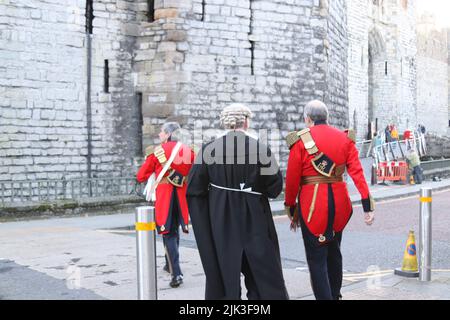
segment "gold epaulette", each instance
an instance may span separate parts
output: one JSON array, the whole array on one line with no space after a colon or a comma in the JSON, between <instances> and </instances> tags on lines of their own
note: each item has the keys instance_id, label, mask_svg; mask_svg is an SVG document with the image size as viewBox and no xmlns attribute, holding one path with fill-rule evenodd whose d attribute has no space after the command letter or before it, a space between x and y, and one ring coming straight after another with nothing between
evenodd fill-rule
<instances>
[{"instance_id":1,"label":"gold epaulette","mask_svg":"<svg viewBox=\"0 0 450 320\"><path fill-rule=\"evenodd\" d=\"M289 149L296 143L301 139L304 144L305 148L309 154L313 155L317 153L318 149L313 139L309 128L307 128L300 131L290 133L287 137L287 143L289 147Z\"/></svg>"},{"instance_id":2,"label":"gold epaulette","mask_svg":"<svg viewBox=\"0 0 450 320\"><path fill-rule=\"evenodd\" d=\"M164 149L163 150L162 146L157 146L155 149L154 153L160 163L160 164L164 165L163 164L168 161L167 160Z\"/></svg>"},{"instance_id":3,"label":"gold epaulette","mask_svg":"<svg viewBox=\"0 0 450 320\"><path fill-rule=\"evenodd\" d=\"M351 129L346 129L345 132L347 133L347 137L352 141L355 143L356 143L356 135L355 130Z\"/></svg>"},{"instance_id":4,"label":"gold epaulette","mask_svg":"<svg viewBox=\"0 0 450 320\"><path fill-rule=\"evenodd\" d=\"M300 139L300 138L297 131L293 132L291 132L287 135L286 140L289 149L291 149Z\"/></svg>"},{"instance_id":5,"label":"gold epaulette","mask_svg":"<svg viewBox=\"0 0 450 320\"><path fill-rule=\"evenodd\" d=\"M314 140L313 139L309 128L306 128L298 133L299 136L303 143L306 150L310 155L314 155L319 152Z\"/></svg>"}]
</instances>

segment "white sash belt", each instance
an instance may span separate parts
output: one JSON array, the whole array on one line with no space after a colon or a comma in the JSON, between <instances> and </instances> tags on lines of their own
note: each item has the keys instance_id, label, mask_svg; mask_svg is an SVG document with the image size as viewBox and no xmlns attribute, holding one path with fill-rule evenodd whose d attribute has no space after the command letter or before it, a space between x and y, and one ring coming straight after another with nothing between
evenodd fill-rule
<instances>
[{"instance_id":1,"label":"white sash belt","mask_svg":"<svg viewBox=\"0 0 450 320\"><path fill-rule=\"evenodd\" d=\"M215 188L230 191L232 191L246 193L258 195L262 195L263 194L258 192L252 191L252 188L242 189L226 188L228 187L219 186L212 183L210 183L211 186Z\"/></svg>"},{"instance_id":2,"label":"white sash belt","mask_svg":"<svg viewBox=\"0 0 450 320\"><path fill-rule=\"evenodd\" d=\"M154 201L156 200L156 196L155 191L157 186L160 182L174 160L179 151L181 147L181 142L177 142L173 150L169 159L165 164L161 171L156 179L155 180L155 175L153 172L152 174L148 180L147 184L143 192L144 196L145 196L147 201Z\"/></svg>"}]
</instances>

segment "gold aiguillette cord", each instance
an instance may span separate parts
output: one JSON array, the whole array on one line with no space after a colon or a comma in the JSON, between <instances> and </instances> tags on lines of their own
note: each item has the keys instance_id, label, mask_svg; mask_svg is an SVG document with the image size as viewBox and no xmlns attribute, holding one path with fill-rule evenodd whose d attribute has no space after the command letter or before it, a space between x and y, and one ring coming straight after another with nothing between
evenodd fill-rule
<instances>
[{"instance_id":1,"label":"gold aiguillette cord","mask_svg":"<svg viewBox=\"0 0 450 320\"><path fill-rule=\"evenodd\" d=\"M320 184L315 184L313 196L312 202L310 208L307 222L310 223L312 216L313 213L315 208L315 204L317 196L319 185Z\"/></svg>"}]
</instances>

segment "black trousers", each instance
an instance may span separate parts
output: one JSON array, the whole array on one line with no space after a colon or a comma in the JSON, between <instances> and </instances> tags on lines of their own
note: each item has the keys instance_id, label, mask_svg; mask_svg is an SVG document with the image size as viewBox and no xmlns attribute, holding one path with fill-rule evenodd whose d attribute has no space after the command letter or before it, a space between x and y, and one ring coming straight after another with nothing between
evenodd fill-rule
<instances>
[{"instance_id":1,"label":"black trousers","mask_svg":"<svg viewBox=\"0 0 450 320\"><path fill-rule=\"evenodd\" d=\"M180 241L179 231L181 211L179 207L177 194L175 188L172 194L172 198L169 215L168 219L171 219L170 228L169 233L163 235L163 242L165 249L165 255L166 265L168 265L172 277L183 275L180 267L179 254L179 239Z\"/></svg>"},{"instance_id":2,"label":"black trousers","mask_svg":"<svg viewBox=\"0 0 450 320\"><path fill-rule=\"evenodd\" d=\"M302 233L313 292L317 300L337 300L341 297L340 293L342 285L343 271L342 257L340 248L342 237L342 232L335 233L333 238L333 229L335 211L334 198L331 187L329 184L328 193L328 206L329 210L328 219L328 226L325 235L328 241L324 243L319 243L318 239L310 232L302 218L300 218Z\"/></svg>"},{"instance_id":3,"label":"black trousers","mask_svg":"<svg viewBox=\"0 0 450 320\"><path fill-rule=\"evenodd\" d=\"M261 298L257 285L252 273L246 257L244 253L242 258L242 262L241 271L244 276L245 285L247 290L247 296L248 300L260 300Z\"/></svg>"},{"instance_id":4,"label":"black trousers","mask_svg":"<svg viewBox=\"0 0 450 320\"><path fill-rule=\"evenodd\" d=\"M311 283L314 295L317 300L339 300L342 283L343 274L342 257L340 248L342 233L336 233L335 237L332 241L320 246L313 244L308 241L304 241L308 265L311 279Z\"/></svg>"}]
</instances>

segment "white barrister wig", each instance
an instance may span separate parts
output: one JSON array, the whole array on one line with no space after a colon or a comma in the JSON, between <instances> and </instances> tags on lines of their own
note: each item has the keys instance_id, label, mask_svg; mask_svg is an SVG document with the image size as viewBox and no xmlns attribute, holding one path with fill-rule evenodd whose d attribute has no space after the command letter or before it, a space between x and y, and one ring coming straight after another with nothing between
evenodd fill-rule
<instances>
[{"instance_id":1,"label":"white barrister wig","mask_svg":"<svg viewBox=\"0 0 450 320\"><path fill-rule=\"evenodd\" d=\"M246 119L250 118L254 115L249 108L245 104L235 103L225 107L221 113L220 117L220 121L221 125L226 129L238 129L243 127Z\"/></svg>"}]
</instances>

